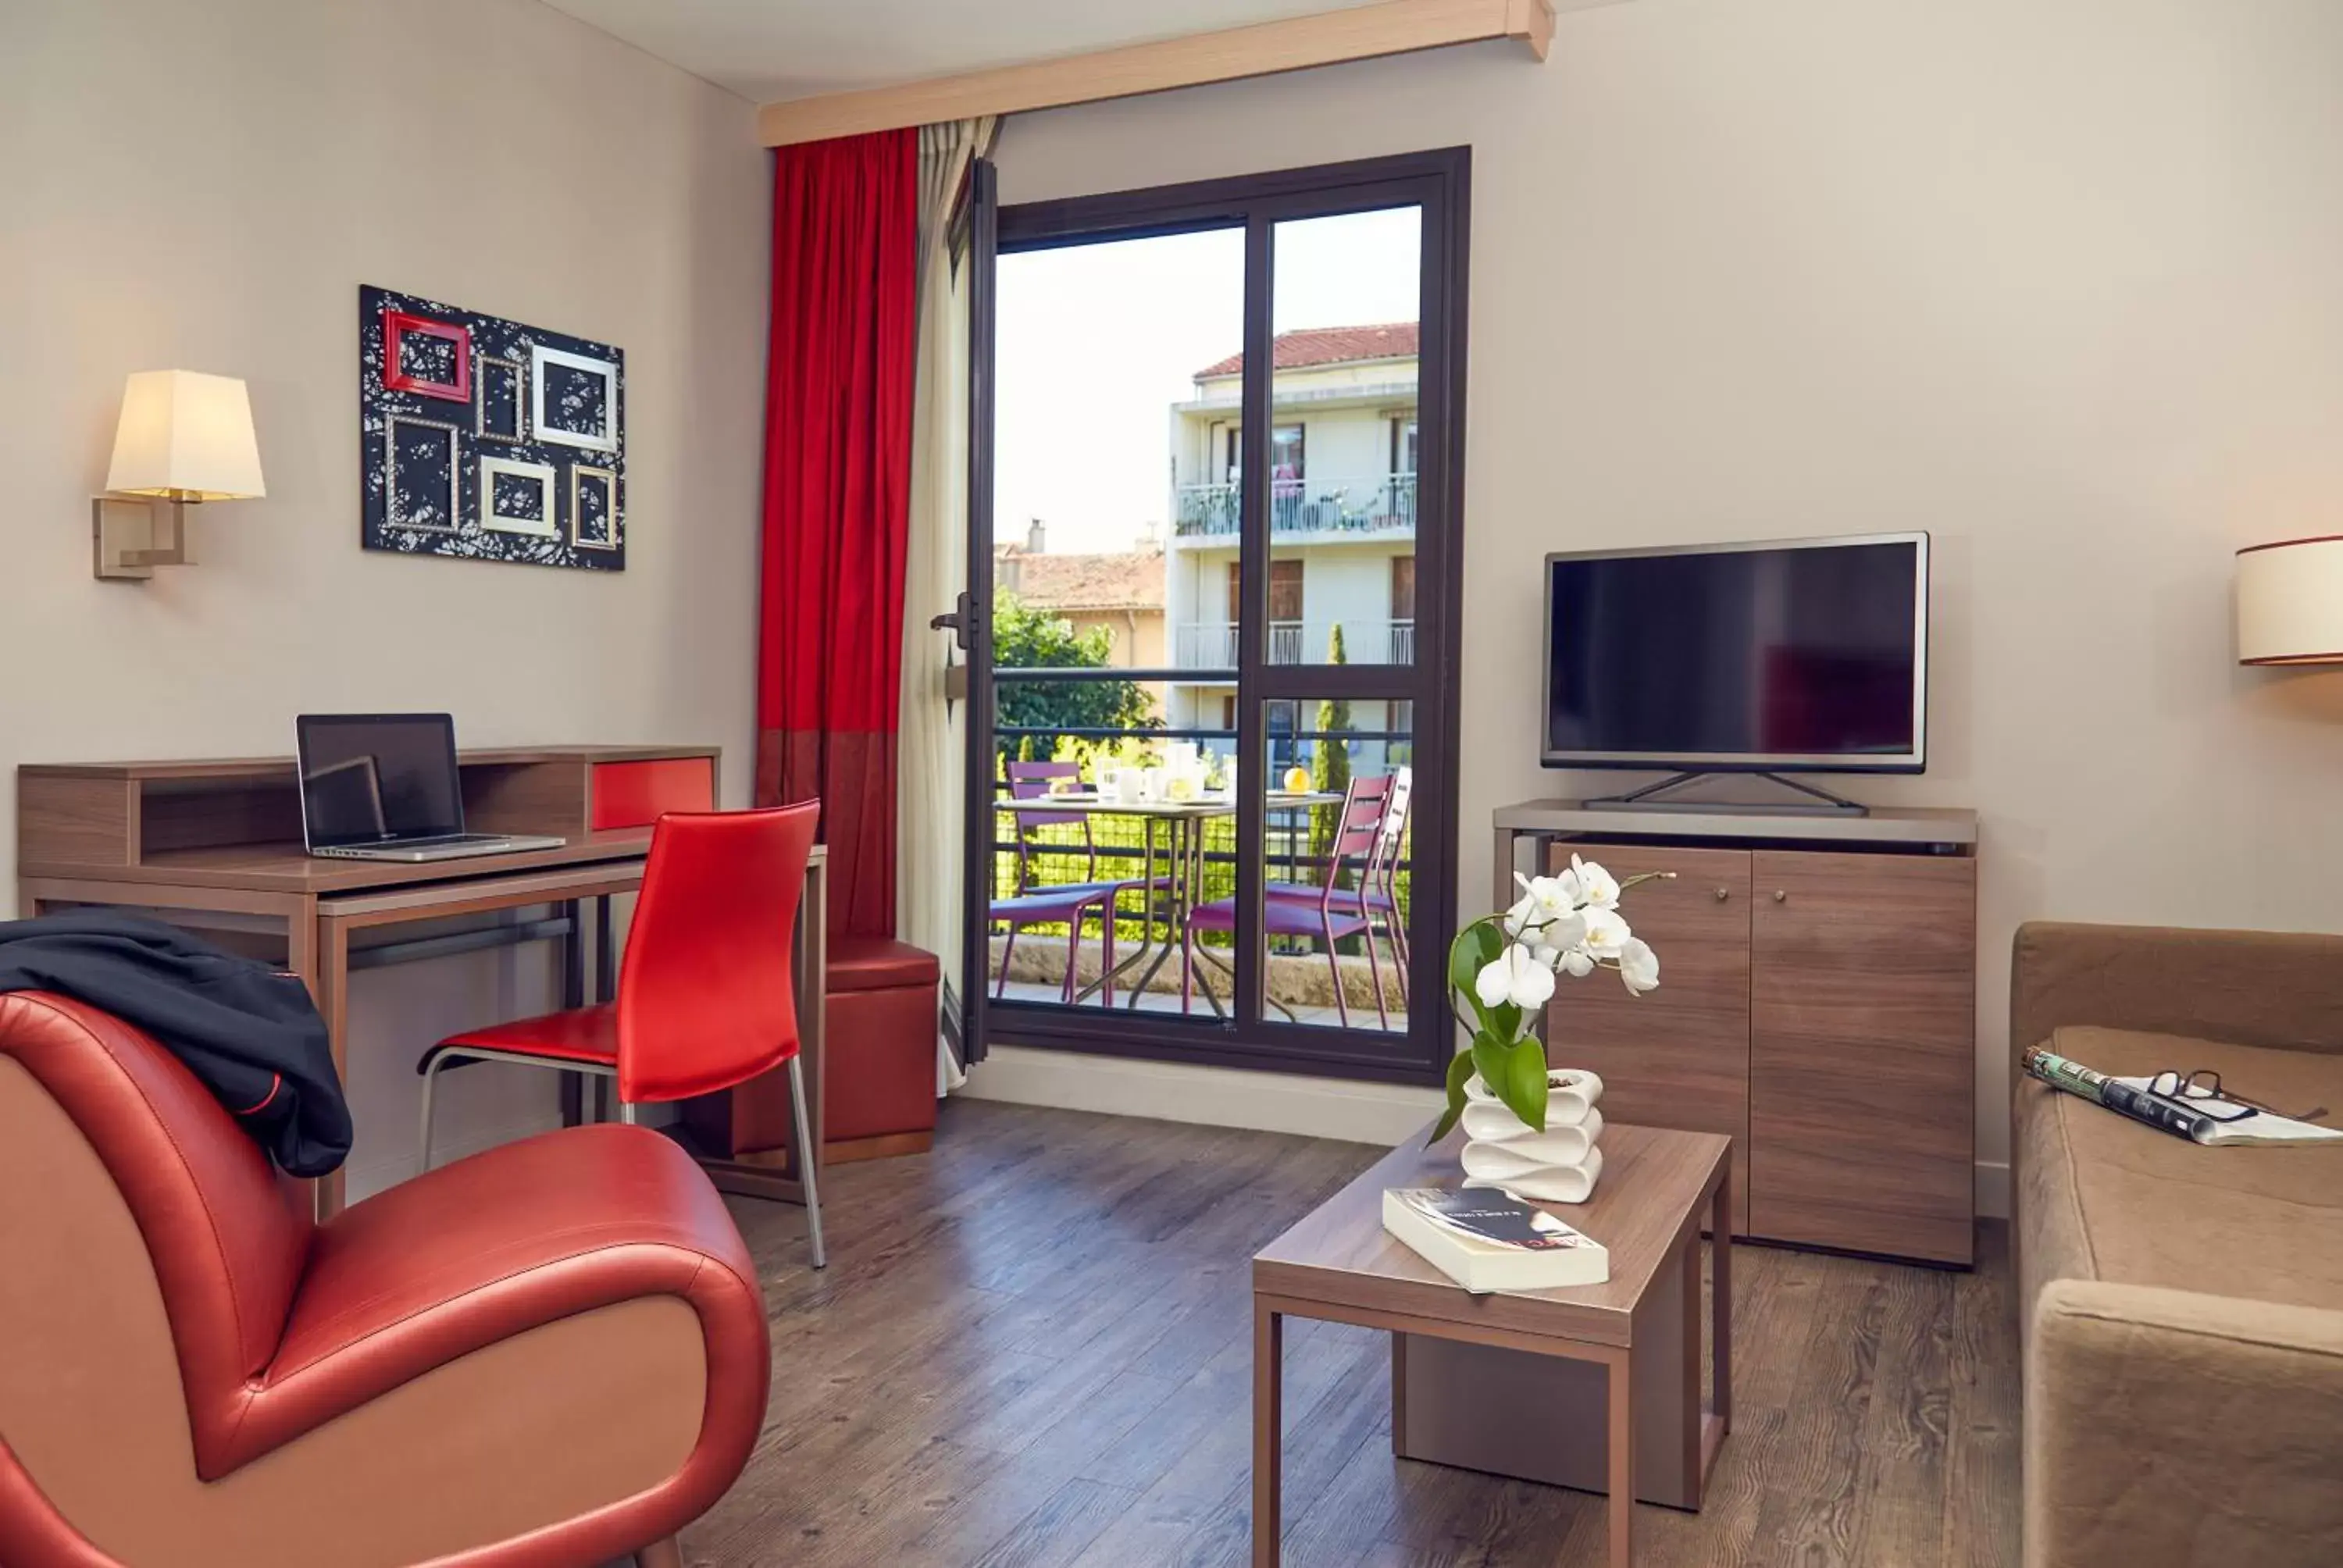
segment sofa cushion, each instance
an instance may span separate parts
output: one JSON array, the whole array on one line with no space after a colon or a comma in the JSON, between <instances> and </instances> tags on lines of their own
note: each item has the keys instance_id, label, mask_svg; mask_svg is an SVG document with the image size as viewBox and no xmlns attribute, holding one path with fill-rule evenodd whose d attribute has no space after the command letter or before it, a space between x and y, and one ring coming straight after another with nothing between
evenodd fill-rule
<instances>
[{"instance_id":1,"label":"sofa cushion","mask_svg":"<svg viewBox=\"0 0 2343 1568\"><path fill-rule=\"evenodd\" d=\"M2343 1309L2343 1142L2305 1148L2199 1147L2041 1084L2026 1083L2018 1097L2016 1162L2025 1184L2018 1197L2026 1245L2026 1299L2047 1280L2067 1277L2199 1292L2299 1306ZM2343 1056L2248 1047L2168 1035L2078 1026L2056 1030L2048 1049L2087 1067L2119 1077L2211 1068L2237 1091L2292 1111L2325 1105L2343 1127Z\"/></svg>"}]
</instances>

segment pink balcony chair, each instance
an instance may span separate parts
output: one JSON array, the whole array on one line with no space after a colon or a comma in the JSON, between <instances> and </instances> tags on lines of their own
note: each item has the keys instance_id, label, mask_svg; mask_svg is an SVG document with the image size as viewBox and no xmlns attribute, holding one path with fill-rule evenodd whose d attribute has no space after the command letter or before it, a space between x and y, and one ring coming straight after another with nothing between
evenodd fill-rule
<instances>
[{"instance_id":1,"label":"pink balcony chair","mask_svg":"<svg viewBox=\"0 0 2343 1568\"><path fill-rule=\"evenodd\" d=\"M1388 777L1353 779L1341 807L1322 881L1313 889L1288 883L1289 892L1262 900L1264 935L1309 938L1323 942L1342 1028L1350 1026L1336 948L1338 941L1355 935L1363 938L1374 987L1380 1028L1389 1030L1373 908L1363 902L1363 890L1389 885L1381 864L1386 836L1382 830L1393 780ZM1198 930L1235 930L1236 899L1229 898L1201 904L1191 910L1182 940L1182 1011L1190 1010L1194 940ZM1360 861L1359 889L1342 888L1346 861ZM1388 841L1395 849L1398 836L1391 835Z\"/></svg>"},{"instance_id":2,"label":"pink balcony chair","mask_svg":"<svg viewBox=\"0 0 2343 1568\"><path fill-rule=\"evenodd\" d=\"M1403 765L1389 777L1372 869L1355 889L1337 889L1332 900L1337 909L1383 922L1385 935L1393 949L1399 992L1403 1006L1407 1005L1408 946L1404 918L1399 905L1396 882L1412 809L1413 769ZM1319 883L1272 879L1263 888L1266 898L1315 903L1324 890Z\"/></svg>"},{"instance_id":3,"label":"pink balcony chair","mask_svg":"<svg viewBox=\"0 0 2343 1568\"><path fill-rule=\"evenodd\" d=\"M1112 892L1076 884L990 900L988 913L989 923L1006 923L1011 927L995 984L995 998L1003 996L1019 931L1030 926L1063 923L1068 929L1068 952L1061 1000L1069 1006L1074 1003L1081 921L1092 913L1098 915L1101 929L1105 1005L1112 1005L1111 980L1114 960L1113 902Z\"/></svg>"},{"instance_id":4,"label":"pink balcony chair","mask_svg":"<svg viewBox=\"0 0 2343 1568\"><path fill-rule=\"evenodd\" d=\"M1023 892L1070 892L1078 889L1119 894L1134 890L1151 891L1170 886L1169 877L1099 878L1099 856L1089 813L1073 809L1020 809L1011 812L1016 823L1019 891ZM1081 829L1081 852L1086 860L1083 879L1080 882L1035 884L1032 876L1032 858L1045 852L1074 853L1073 846L1043 844L1033 838L1040 828L1074 824ZM1070 761L1011 761L1004 766L1012 798L1019 800L1047 800L1054 782L1079 779L1079 765Z\"/></svg>"}]
</instances>

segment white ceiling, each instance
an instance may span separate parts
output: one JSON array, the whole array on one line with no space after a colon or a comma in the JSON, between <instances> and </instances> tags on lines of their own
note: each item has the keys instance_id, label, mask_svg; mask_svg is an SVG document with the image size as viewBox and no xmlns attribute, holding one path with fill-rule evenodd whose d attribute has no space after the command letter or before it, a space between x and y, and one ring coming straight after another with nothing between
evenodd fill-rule
<instances>
[{"instance_id":1,"label":"white ceiling","mask_svg":"<svg viewBox=\"0 0 2343 1568\"><path fill-rule=\"evenodd\" d=\"M1348 7L1366 0L546 0L558 9L757 103L900 82Z\"/></svg>"}]
</instances>

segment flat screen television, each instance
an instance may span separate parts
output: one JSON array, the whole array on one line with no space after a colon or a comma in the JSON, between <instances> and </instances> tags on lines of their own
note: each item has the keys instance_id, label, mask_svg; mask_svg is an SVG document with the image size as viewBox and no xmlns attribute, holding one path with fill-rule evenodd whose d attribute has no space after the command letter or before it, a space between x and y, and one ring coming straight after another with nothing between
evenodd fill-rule
<instances>
[{"instance_id":1,"label":"flat screen television","mask_svg":"<svg viewBox=\"0 0 2343 1568\"><path fill-rule=\"evenodd\" d=\"M1792 541L1550 555L1547 559L1544 763L1557 768L1917 772L1925 769L1929 538L1925 532Z\"/></svg>"}]
</instances>

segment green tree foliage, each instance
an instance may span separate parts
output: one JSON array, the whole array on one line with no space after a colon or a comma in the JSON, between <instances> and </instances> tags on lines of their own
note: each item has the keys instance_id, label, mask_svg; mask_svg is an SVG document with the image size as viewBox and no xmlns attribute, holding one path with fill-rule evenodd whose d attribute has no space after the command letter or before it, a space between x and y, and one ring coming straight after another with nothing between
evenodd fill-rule
<instances>
[{"instance_id":1,"label":"green tree foliage","mask_svg":"<svg viewBox=\"0 0 2343 1568\"><path fill-rule=\"evenodd\" d=\"M1321 733L1314 742L1312 770L1313 789L1323 793L1341 794L1347 790L1351 777L1347 738L1353 726L1352 709L1347 698L1322 701L1317 709L1315 728ZM1312 856L1322 865L1332 848L1342 809L1339 804L1318 807L1312 813L1311 845ZM1347 664L1342 626L1337 622L1332 628L1328 656L1330 665Z\"/></svg>"},{"instance_id":2,"label":"green tree foliage","mask_svg":"<svg viewBox=\"0 0 2343 1568\"><path fill-rule=\"evenodd\" d=\"M1147 692L1136 682L1124 680L1036 682L1009 680L996 685L996 726L1001 729L1031 726L1044 729L1118 728L1142 731L1161 728ZM1068 621L1043 609L1028 607L1011 591L997 590L993 608L993 660L996 669L1046 668L1108 668L1111 663L1111 636L1103 627L1078 635ZM996 748L1002 758L1049 759L1059 749L1057 735L997 736Z\"/></svg>"}]
</instances>

